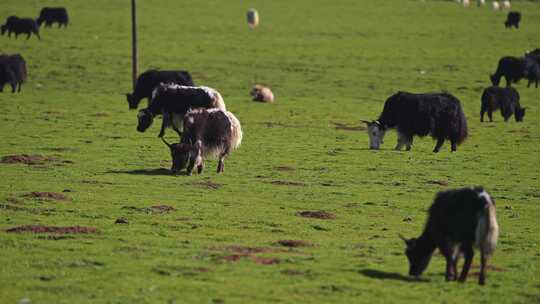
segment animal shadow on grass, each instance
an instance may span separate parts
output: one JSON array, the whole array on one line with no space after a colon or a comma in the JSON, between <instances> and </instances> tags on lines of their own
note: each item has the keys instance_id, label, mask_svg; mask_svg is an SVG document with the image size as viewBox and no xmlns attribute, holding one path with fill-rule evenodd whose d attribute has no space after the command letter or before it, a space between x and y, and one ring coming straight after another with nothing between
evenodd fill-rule
<instances>
[{"instance_id":1,"label":"animal shadow on grass","mask_svg":"<svg viewBox=\"0 0 540 304\"><path fill-rule=\"evenodd\" d=\"M419 283L424 282L422 283L428 282L428 280L407 276L398 273L379 271L381 270L369 269L365 269L358 272L362 274L363 275L374 279L387 280L397 280L407 282L415 282Z\"/></svg>"},{"instance_id":2,"label":"animal shadow on grass","mask_svg":"<svg viewBox=\"0 0 540 304\"><path fill-rule=\"evenodd\" d=\"M162 168L157 168L153 169L146 169L124 170L110 170L105 173L122 174L144 175L154 176L158 175L173 176L182 175L186 175L186 173L185 172L175 173L168 169Z\"/></svg>"}]
</instances>

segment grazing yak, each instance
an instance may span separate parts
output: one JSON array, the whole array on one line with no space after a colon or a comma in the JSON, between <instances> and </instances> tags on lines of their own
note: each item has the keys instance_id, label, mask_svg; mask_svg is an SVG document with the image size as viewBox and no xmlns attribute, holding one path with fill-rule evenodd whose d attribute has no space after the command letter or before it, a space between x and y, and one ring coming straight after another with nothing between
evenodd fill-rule
<instances>
[{"instance_id":1,"label":"grazing yak","mask_svg":"<svg viewBox=\"0 0 540 304\"><path fill-rule=\"evenodd\" d=\"M387 98L382 112L377 120L373 121L367 121L363 120L367 125L371 149L379 149L380 145L383 141L386 130L392 128L396 128L398 133L398 141L395 149L400 150L405 144L407 151L410 150L413 142L413 136L418 136L423 137L430 134L437 142L433 152L438 152L446 139L450 140L451 144L451 151L456 151L457 145L462 143L467 138L468 132L466 119L459 100L455 97L448 93L415 94L404 92L399 92Z\"/></svg>"},{"instance_id":2,"label":"grazing yak","mask_svg":"<svg viewBox=\"0 0 540 304\"><path fill-rule=\"evenodd\" d=\"M39 30L38 26L35 20L30 18L21 18L14 16L9 16L7 19L5 24L0 27L1 33L3 36L7 30L8 34L8 37L11 38L11 32L15 33L15 37L17 38L19 34L23 33L27 33L27 40L29 39L32 33L36 35L40 40Z\"/></svg>"},{"instance_id":3,"label":"grazing yak","mask_svg":"<svg viewBox=\"0 0 540 304\"><path fill-rule=\"evenodd\" d=\"M480 121L484 122L484 115L486 111L490 122L493 122L492 113L499 109L500 109L505 122L514 114L516 122L522 122L525 115L525 108L521 108L519 100L521 99L518 91L511 87L503 88L492 86L484 89L481 99Z\"/></svg>"},{"instance_id":4,"label":"grazing yak","mask_svg":"<svg viewBox=\"0 0 540 304\"><path fill-rule=\"evenodd\" d=\"M516 29L519 28L519 24L521 19L521 15L520 12L514 11L512 11L508 13L507 18L505 22L505 27L507 28L511 28L513 25Z\"/></svg>"},{"instance_id":5,"label":"grazing yak","mask_svg":"<svg viewBox=\"0 0 540 304\"><path fill-rule=\"evenodd\" d=\"M442 191L437 194L433 203L429 210L428 219L422 234L417 238L407 239L400 235L406 244L406 255L410 264L409 275L417 277L421 275L427 267L434 251L437 247L446 259L446 271L445 276L447 281L457 280L457 265L458 259L462 253L465 259L459 279L460 282L465 282L474 256L473 245L481 250L479 284L484 285L486 278L486 270L488 259L495 249L499 234L499 229L496 217L495 202L487 192L481 187Z\"/></svg>"},{"instance_id":6,"label":"grazing yak","mask_svg":"<svg viewBox=\"0 0 540 304\"><path fill-rule=\"evenodd\" d=\"M219 160L217 169L217 173L224 172L224 160L232 150L240 146L242 139L242 130L239 120L230 112L216 108L212 109L205 109L202 108L189 111L183 118L183 126L184 132L181 137L180 143L169 144L162 138L165 144L170 148L172 159L172 165L171 170L176 173L185 168L190 176L196 166L198 174L202 173L204 166L204 160L208 157L215 157Z\"/></svg>"},{"instance_id":7,"label":"grazing yak","mask_svg":"<svg viewBox=\"0 0 540 304\"><path fill-rule=\"evenodd\" d=\"M252 88L252 89L250 93L253 99L253 101L272 103L274 102L274 95L270 88L257 84Z\"/></svg>"},{"instance_id":8,"label":"grazing yak","mask_svg":"<svg viewBox=\"0 0 540 304\"><path fill-rule=\"evenodd\" d=\"M135 88L132 94L126 94L127 100L129 105L129 109L136 109L142 99L147 98L150 104L153 90L161 83L173 83L186 86L194 86L192 78L189 72L180 70L148 70L138 76Z\"/></svg>"},{"instance_id":9,"label":"grazing yak","mask_svg":"<svg viewBox=\"0 0 540 304\"><path fill-rule=\"evenodd\" d=\"M536 49L525 53L525 57L533 59L540 65L540 48L538 48Z\"/></svg>"},{"instance_id":10,"label":"grazing yak","mask_svg":"<svg viewBox=\"0 0 540 304\"><path fill-rule=\"evenodd\" d=\"M13 55L0 55L0 92L2 92L4 87L6 83L10 84L12 88L12 93L16 93L15 92L18 85L18 92L21 92L21 87L27 76L26 63L23 57L19 54L15 54Z\"/></svg>"},{"instance_id":11,"label":"grazing yak","mask_svg":"<svg viewBox=\"0 0 540 304\"><path fill-rule=\"evenodd\" d=\"M180 135L182 127L182 120L184 116L190 109L201 108L217 108L225 111L226 107L221 94L216 90L212 88L202 86L200 87L184 86L168 83L170 84L161 84L154 89L149 107L139 110L137 130L142 133L151 125L155 116L162 114L163 118L161 129L158 137L163 137L166 128L171 127Z\"/></svg>"},{"instance_id":12,"label":"grazing yak","mask_svg":"<svg viewBox=\"0 0 540 304\"><path fill-rule=\"evenodd\" d=\"M62 26L67 27L68 23L69 23L69 19L66 8L62 7L45 7L41 9L39 17L36 20L39 27L45 22L45 27L51 27L54 22L58 23L58 27Z\"/></svg>"},{"instance_id":13,"label":"grazing yak","mask_svg":"<svg viewBox=\"0 0 540 304\"><path fill-rule=\"evenodd\" d=\"M495 73L490 76L491 81L494 86L498 86L500 82L501 77L505 78L507 86L509 86L513 83L518 83L521 79L526 77L526 62L523 58L519 58L511 56L505 56L500 59Z\"/></svg>"}]
</instances>

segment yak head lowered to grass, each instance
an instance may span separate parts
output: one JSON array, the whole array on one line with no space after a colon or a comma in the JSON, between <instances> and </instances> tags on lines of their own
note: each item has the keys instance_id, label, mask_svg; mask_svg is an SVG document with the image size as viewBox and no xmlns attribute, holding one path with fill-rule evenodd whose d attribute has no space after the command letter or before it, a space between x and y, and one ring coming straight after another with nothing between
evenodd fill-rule
<instances>
[{"instance_id":1,"label":"yak head lowered to grass","mask_svg":"<svg viewBox=\"0 0 540 304\"><path fill-rule=\"evenodd\" d=\"M143 132L149 127L150 127L153 122L153 114L147 109L144 109L140 110L137 116L138 120L137 131L142 132Z\"/></svg>"},{"instance_id":2,"label":"yak head lowered to grass","mask_svg":"<svg viewBox=\"0 0 540 304\"><path fill-rule=\"evenodd\" d=\"M385 142L383 140L386 132L386 128L378 121L377 120L371 121L362 120L362 122L366 123L368 128L367 130L368 132L370 144L370 149L374 149L377 150L381 147L379 146Z\"/></svg>"},{"instance_id":3,"label":"yak head lowered to grass","mask_svg":"<svg viewBox=\"0 0 540 304\"><path fill-rule=\"evenodd\" d=\"M177 143L169 144L162 136L162 140L169 148L171 153L172 161L171 172L176 173L187 167L187 172L189 176L196 165L199 175L202 171L203 167L203 163L201 153L201 144L198 140L196 144L188 143Z\"/></svg>"}]
</instances>

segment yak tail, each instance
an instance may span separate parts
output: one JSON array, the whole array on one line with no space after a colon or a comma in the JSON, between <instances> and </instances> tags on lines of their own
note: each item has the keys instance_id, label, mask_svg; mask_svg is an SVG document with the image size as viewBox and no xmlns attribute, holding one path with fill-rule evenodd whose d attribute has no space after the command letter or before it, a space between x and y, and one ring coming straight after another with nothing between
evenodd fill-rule
<instances>
[{"instance_id":1,"label":"yak tail","mask_svg":"<svg viewBox=\"0 0 540 304\"><path fill-rule=\"evenodd\" d=\"M484 212L480 216L479 221L477 225L475 234L476 240L475 245L483 252L486 257L489 257L494 251L498 240L499 232L499 227L497 222L496 217L495 205L490 200L486 202L486 206Z\"/></svg>"},{"instance_id":2,"label":"yak tail","mask_svg":"<svg viewBox=\"0 0 540 304\"><path fill-rule=\"evenodd\" d=\"M231 125L232 136L231 141L231 148L236 149L241 145L243 135L240 123L238 119L230 112L225 112L230 121Z\"/></svg>"},{"instance_id":3,"label":"yak tail","mask_svg":"<svg viewBox=\"0 0 540 304\"><path fill-rule=\"evenodd\" d=\"M468 129L467 120L463 110L463 108L459 100L454 96L450 94L447 94L447 96L456 102L457 106L457 112L455 117L456 121L455 126L458 132L454 133L457 138L455 138L456 142L460 144L465 141L468 136Z\"/></svg>"}]
</instances>

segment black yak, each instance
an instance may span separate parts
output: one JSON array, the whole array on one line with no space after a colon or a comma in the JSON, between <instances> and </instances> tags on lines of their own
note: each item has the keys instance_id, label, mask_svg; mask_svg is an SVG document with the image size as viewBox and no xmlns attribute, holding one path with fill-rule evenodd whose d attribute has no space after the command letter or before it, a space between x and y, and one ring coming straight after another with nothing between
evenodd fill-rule
<instances>
[{"instance_id":1,"label":"black yak","mask_svg":"<svg viewBox=\"0 0 540 304\"><path fill-rule=\"evenodd\" d=\"M62 7L45 7L41 9L39 17L36 20L39 27L45 22L45 27L50 27L54 22L58 23L58 27L62 26L67 27L68 23L69 23L69 19L66 8Z\"/></svg>"},{"instance_id":2,"label":"black yak","mask_svg":"<svg viewBox=\"0 0 540 304\"><path fill-rule=\"evenodd\" d=\"M20 93L22 85L26 79L27 76L26 63L23 57L19 54L15 54L13 55L0 55L0 92L2 92L5 84L8 83L12 86L12 93L15 93L17 86Z\"/></svg>"},{"instance_id":3,"label":"black yak","mask_svg":"<svg viewBox=\"0 0 540 304\"><path fill-rule=\"evenodd\" d=\"M526 66L526 62L524 58L520 58L509 56L505 56L500 59L495 73L490 76L491 81L494 86L498 86L500 82L501 77L505 78L507 86L511 86L512 83L516 83L527 75Z\"/></svg>"},{"instance_id":4,"label":"black yak","mask_svg":"<svg viewBox=\"0 0 540 304\"><path fill-rule=\"evenodd\" d=\"M173 83L186 86L194 86L192 78L189 72L180 70L148 70L138 76L135 88L132 94L126 94L127 100L129 105L129 109L136 109L143 98L147 98L149 103L151 100L153 90L161 83Z\"/></svg>"},{"instance_id":5,"label":"black yak","mask_svg":"<svg viewBox=\"0 0 540 304\"><path fill-rule=\"evenodd\" d=\"M21 18L14 16L9 16L7 19L5 24L0 27L1 33L3 36L7 30L8 34L7 36L11 38L11 32L15 33L15 37L17 38L19 34L24 33L28 34L26 35L28 40L33 32L40 40L39 30L38 26L35 20L30 18Z\"/></svg>"},{"instance_id":6,"label":"black yak","mask_svg":"<svg viewBox=\"0 0 540 304\"><path fill-rule=\"evenodd\" d=\"M459 100L451 94L447 93L416 94L404 92L398 92L388 98L384 105L383 110L378 119L374 121L362 121L367 123L371 149L379 149L380 145L383 141L386 130L392 128L396 128L398 133L398 141L395 149L400 150L405 145L407 150L411 150L414 135L422 137L431 135L437 142L433 152L438 152L446 139L450 140L451 144L451 150L456 151L457 145L462 143L468 136L467 122Z\"/></svg>"},{"instance_id":7,"label":"black yak","mask_svg":"<svg viewBox=\"0 0 540 304\"><path fill-rule=\"evenodd\" d=\"M175 84L161 84L154 89L150 106L139 111L138 116L138 121L137 130L142 133L151 125L155 116L162 114L163 118L161 129L158 137L163 137L166 128L171 127L180 134L182 127L182 120L184 116L190 109L201 108L217 108L222 110L226 110L225 104L221 95L217 90L203 86L199 87L183 86Z\"/></svg>"},{"instance_id":8,"label":"black yak","mask_svg":"<svg viewBox=\"0 0 540 304\"><path fill-rule=\"evenodd\" d=\"M520 100L520 96L517 90L511 87L503 88L492 86L485 89L482 94L481 101L480 121L484 122L484 115L486 112L491 123L493 121L492 117L492 113L499 109L500 109L505 122L514 114L516 122L522 122L525 115L525 108L521 108L519 100Z\"/></svg>"},{"instance_id":9,"label":"black yak","mask_svg":"<svg viewBox=\"0 0 540 304\"><path fill-rule=\"evenodd\" d=\"M204 159L210 156L218 158L217 174L224 172L224 160L232 150L240 146L242 139L242 130L239 120L230 112L219 109L205 109L201 108L188 111L183 120L183 127L184 131L181 137L180 143L173 144L169 144L162 138L165 144L170 148L172 159L172 164L171 171L178 172L186 167L187 175L191 175L196 166L198 174L202 173L204 166Z\"/></svg>"},{"instance_id":10,"label":"black yak","mask_svg":"<svg viewBox=\"0 0 540 304\"><path fill-rule=\"evenodd\" d=\"M519 24L521 19L521 15L520 12L514 11L512 11L508 13L507 18L505 22L505 27L507 28L511 28L513 25L516 29L519 28Z\"/></svg>"},{"instance_id":11,"label":"black yak","mask_svg":"<svg viewBox=\"0 0 540 304\"><path fill-rule=\"evenodd\" d=\"M535 87L538 88L538 83L540 80L540 65L537 58L529 56L525 56L523 59L525 63L525 77L528 81L527 87L531 87L529 86L533 83L535 83Z\"/></svg>"},{"instance_id":12,"label":"black yak","mask_svg":"<svg viewBox=\"0 0 540 304\"><path fill-rule=\"evenodd\" d=\"M407 239L400 235L406 244L406 255L409 261L409 275L417 277L421 275L427 267L434 251L437 247L446 259L446 269L445 276L447 281L457 280L457 264L459 256L463 254L465 261L459 278L459 282L465 282L474 256L473 246L479 248L481 253L480 266L479 284L485 285L487 261L494 251L499 235L499 229L496 217L495 202L487 192L481 187L443 191L439 192L429 210L428 218L423 233L417 238Z\"/></svg>"}]
</instances>

